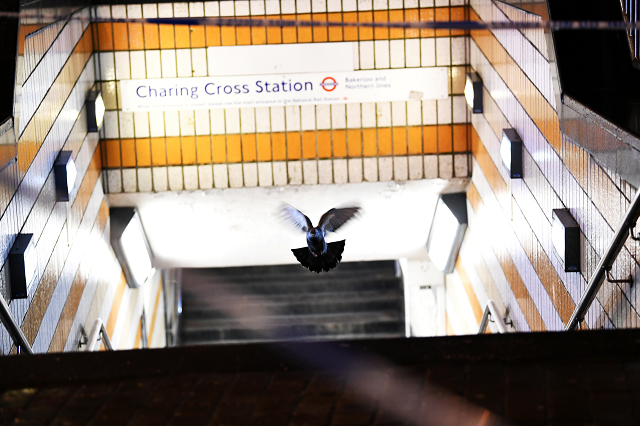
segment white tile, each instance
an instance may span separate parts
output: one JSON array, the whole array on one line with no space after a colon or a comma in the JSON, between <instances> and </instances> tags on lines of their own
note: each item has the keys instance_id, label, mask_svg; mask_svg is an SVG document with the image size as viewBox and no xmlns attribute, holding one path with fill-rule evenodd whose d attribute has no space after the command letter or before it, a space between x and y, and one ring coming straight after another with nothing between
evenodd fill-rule
<instances>
[{"instance_id":1,"label":"white tile","mask_svg":"<svg viewBox=\"0 0 640 426\"><path fill-rule=\"evenodd\" d=\"M204 17L204 3L202 2L192 2L190 3L189 4L189 16L192 17Z\"/></svg>"},{"instance_id":2,"label":"white tile","mask_svg":"<svg viewBox=\"0 0 640 426\"><path fill-rule=\"evenodd\" d=\"M435 5L436 7L443 6L449 6L449 1L451 0L435 0Z\"/></svg>"},{"instance_id":3,"label":"white tile","mask_svg":"<svg viewBox=\"0 0 640 426\"><path fill-rule=\"evenodd\" d=\"M390 60L389 41L387 40L374 40L375 62L375 69L385 69L389 68L390 64Z\"/></svg>"},{"instance_id":4,"label":"white tile","mask_svg":"<svg viewBox=\"0 0 640 426\"><path fill-rule=\"evenodd\" d=\"M241 108L240 111L241 129L242 133L256 133L255 112L255 108Z\"/></svg>"},{"instance_id":5,"label":"white tile","mask_svg":"<svg viewBox=\"0 0 640 426\"><path fill-rule=\"evenodd\" d=\"M428 100L426 101L421 101L422 105L423 125L433 125L437 124L437 115L436 100Z\"/></svg>"},{"instance_id":6,"label":"white tile","mask_svg":"<svg viewBox=\"0 0 640 426\"><path fill-rule=\"evenodd\" d=\"M407 123L409 126L422 125L422 114L421 107L422 103L419 101L406 101L407 111Z\"/></svg>"},{"instance_id":7,"label":"white tile","mask_svg":"<svg viewBox=\"0 0 640 426\"><path fill-rule=\"evenodd\" d=\"M436 65L441 66L446 66L451 64L450 37L442 37L440 38L436 38Z\"/></svg>"},{"instance_id":8,"label":"white tile","mask_svg":"<svg viewBox=\"0 0 640 426\"><path fill-rule=\"evenodd\" d=\"M102 94L106 109L117 109L116 90L116 84L115 80L110 82L102 82L101 85Z\"/></svg>"},{"instance_id":9,"label":"white tile","mask_svg":"<svg viewBox=\"0 0 640 426\"><path fill-rule=\"evenodd\" d=\"M102 80L115 80L115 63L114 56L113 52L100 52L99 55L100 71L100 75Z\"/></svg>"},{"instance_id":10,"label":"white tile","mask_svg":"<svg viewBox=\"0 0 640 426\"><path fill-rule=\"evenodd\" d=\"M183 136L191 136L195 135L195 119L193 110L184 110L179 112L180 120L180 134Z\"/></svg>"},{"instance_id":11,"label":"white tile","mask_svg":"<svg viewBox=\"0 0 640 426\"><path fill-rule=\"evenodd\" d=\"M373 0L373 9L376 10L385 10L389 8L389 5L387 0Z\"/></svg>"},{"instance_id":12,"label":"white tile","mask_svg":"<svg viewBox=\"0 0 640 426\"><path fill-rule=\"evenodd\" d=\"M281 186L287 185L288 181L287 172L287 167L286 162L273 162L273 177L274 185Z\"/></svg>"},{"instance_id":13,"label":"white tile","mask_svg":"<svg viewBox=\"0 0 640 426\"><path fill-rule=\"evenodd\" d=\"M158 16L158 8L157 4L143 4L142 7L143 17L146 18L157 18Z\"/></svg>"},{"instance_id":14,"label":"white tile","mask_svg":"<svg viewBox=\"0 0 640 426\"><path fill-rule=\"evenodd\" d=\"M244 187L254 187L258 186L258 172L256 163L243 163L244 179Z\"/></svg>"},{"instance_id":15,"label":"white tile","mask_svg":"<svg viewBox=\"0 0 640 426\"><path fill-rule=\"evenodd\" d=\"M404 40L391 40L390 43L390 68L405 68L405 44Z\"/></svg>"},{"instance_id":16,"label":"white tile","mask_svg":"<svg viewBox=\"0 0 640 426\"><path fill-rule=\"evenodd\" d=\"M176 49L177 65L177 73L178 77L191 77L193 73L191 63L191 53L190 49Z\"/></svg>"},{"instance_id":17,"label":"white tile","mask_svg":"<svg viewBox=\"0 0 640 426\"><path fill-rule=\"evenodd\" d=\"M313 13L322 13L327 12L327 1L325 0L312 0L311 3L311 8Z\"/></svg>"},{"instance_id":18,"label":"white tile","mask_svg":"<svg viewBox=\"0 0 640 426\"><path fill-rule=\"evenodd\" d=\"M317 160L308 160L303 162L303 174L304 184L309 185L313 185L318 183L318 175Z\"/></svg>"},{"instance_id":19,"label":"white tile","mask_svg":"<svg viewBox=\"0 0 640 426\"><path fill-rule=\"evenodd\" d=\"M268 107L259 107L255 109L256 127L256 131L260 133L271 132L270 119L270 111Z\"/></svg>"},{"instance_id":20,"label":"white tile","mask_svg":"<svg viewBox=\"0 0 640 426\"><path fill-rule=\"evenodd\" d=\"M111 10L111 14L113 18L118 19L125 19L126 17L126 6L122 5L113 5Z\"/></svg>"},{"instance_id":21,"label":"white tile","mask_svg":"<svg viewBox=\"0 0 640 426\"><path fill-rule=\"evenodd\" d=\"M160 137L165 136L164 121L164 113L161 111L150 111L149 114L150 136L153 137Z\"/></svg>"},{"instance_id":22,"label":"white tile","mask_svg":"<svg viewBox=\"0 0 640 426\"><path fill-rule=\"evenodd\" d=\"M96 17L103 19L111 18L111 10L110 6L106 5L104 6L96 6L95 9L96 13Z\"/></svg>"},{"instance_id":23,"label":"white tile","mask_svg":"<svg viewBox=\"0 0 640 426\"><path fill-rule=\"evenodd\" d=\"M419 7L419 0L404 0L404 8L406 9L415 8Z\"/></svg>"},{"instance_id":24,"label":"white tile","mask_svg":"<svg viewBox=\"0 0 640 426\"><path fill-rule=\"evenodd\" d=\"M316 119L316 125L318 130L325 130L331 128L331 110L330 105L326 104L322 104L315 107Z\"/></svg>"},{"instance_id":25,"label":"white tile","mask_svg":"<svg viewBox=\"0 0 640 426\"><path fill-rule=\"evenodd\" d=\"M219 8L219 2L217 1L206 1L205 3L204 1L204 6L205 16L208 17L216 17L220 15Z\"/></svg>"},{"instance_id":26,"label":"white tile","mask_svg":"<svg viewBox=\"0 0 640 426\"><path fill-rule=\"evenodd\" d=\"M376 113L376 104L372 102L366 102L361 104L362 111L361 116L362 123L361 127L366 128L371 128L376 127L377 120Z\"/></svg>"},{"instance_id":27,"label":"white tile","mask_svg":"<svg viewBox=\"0 0 640 426\"><path fill-rule=\"evenodd\" d=\"M228 172L226 164L213 164L213 170L214 184L215 188L228 188Z\"/></svg>"},{"instance_id":28,"label":"white tile","mask_svg":"<svg viewBox=\"0 0 640 426\"><path fill-rule=\"evenodd\" d=\"M165 130L167 136L171 137L180 136L180 126L179 111L173 111L169 110L164 112Z\"/></svg>"},{"instance_id":29,"label":"white tile","mask_svg":"<svg viewBox=\"0 0 640 426\"><path fill-rule=\"evenodd\" d=\"M115 139L119 138L119 125L118 120L117 111L106 111L104 116L103 123L103 128L105 135L105 139Z\"/></svg>"},{"instance_id":30,"label":"white tile","mask_svg":"<svg viewBox=\"0 0 640 426\"><path fill-rule=\"evenodd\" d=\"M373 41L363 41L359 43L360 62L359 69L372 69L375 67L374 46Z\"/></svg>"},{"instance_id":31,"label":"white tile","mask_svg":"<svg viewBox=\"0 0 640 426\"><path fill-rule=\"evenodd\" d=\"M425 38L420 40L421 48L421 63L423 67L435 66L436 61L435 52L435 38Z\"/></svg>"},{"instance_id":32,"label":"white tile","mask_svg":"<svg viewBox=\"0 0 640 426\"><path fill-rule=\"evenodd\" d=\"M248 0L236 0L235 3L235 15L238 16L248 16L250 15L250 11L249 2Z\"/></svg>"},{"instance_id":33,"label":"white tile","mask_svg":"<svg viewBox=\"0 0 640 426\"><path fill-rule=\"evenodd\" d=\"M438 124L452 124L452 109L451 96L446 99L437 101L438 115Z\"/></svg>"},{"instance_id":34,"label":"white tile","mask_svg":"<svg viewBox=\"0 0 640 426\"><path fill-rule=\"evenodd\" d=\"M394 101L391 103L392 107L392 126L407 126L407 101Z\"/></svg>"},{"instance_id":35,"label":"white tile","mask_svg":"<svg viewBox=\"0 0 640 426\"><path fill-rule=\"evenodd\" d=\"M377 158L363 158L364 174L364 181L371 182L376 182L378 179L378 163Z\"/></svg>"},{"instance_id":36,"label":"white tile","mask_svg":"<svg viewBox=\"0 0 640 426\"><path fill-rule=\"evenodd\" d=\"M286 131L296 131L301 130L301 126L300 119L301 121L300 112L300 106L285 106L286 122Z\"/></svg>"},{"instance_id":37,"label":"white tile","mask_svg":"<svg viewBox=\"0 0 640 426\"><path fill-rule=\"evenodd\" d=\"M453 96L452 102L453 106L453 123L467 123L467 105L464 96Z\"/></svg>"},{"instance_id":38,"label":"white tile","mask_svg":"<svg viewBox=\"0 0 640 426\"><path fill-rule=\"evenodd\" d=\"M404 7L403 2L403 0L389 0L389 9L401 9Z\"/></svg>"},{"instance_id":39,"label":"white tile","mask_svg":"<svg viewBox=\"0 0 640 426\"><path fill-rule=\"evenodd\" d=\"M265 5L264 0L251 0L250 3L250 9L251 15L265 15Z\"/></svg>"},{"instance_id":40,"label":"white tile","mask_svg":"<svg viewBox=\"0 0 640 426\"><path fill-rule=\"evenodd\" d=\"M363 11L372 10L373 8L373 1L371 0L357 0L357 6L359 11Z\"/></svg>"},{"instance_id":41,"label":"white tile","mask_svg":"<svg viewBox=\"0 0 640 426\"><path fill-rule=\"evenodd\" d=\"M216 135L225 134L225 117L224 110L220 109L214 109L210 110L211 120L211 134Z\"/></svg>"},{"instance_id":42,"label":"white tile","mask_svg":"<svg viewBox=\"0 0 640 426\"><path fill-rule=\"evenodd\" d=\"M195 49L191 49L192 57L192 68L194 77L203 77L208 75L207 66L207 57L205 48L199 48Z\"/></svg>"},{"instance_id":43,"label":"white tile","mask_svg":"<svg viewBox=\"0 0 640 426\"><path fill-rule=\"evenodd\" d=\"M130 51L131 69L131 79L142 79L146 78L145 54L144 51Z\"/></svg>"},{"instance_id":44,"label":"white tile","mask_svg":"<svg viewBox=\"0 0 640 426\"><path fill-rule=\"evenodd\" d=\"M300 107L301 115L301 130L315 130L316 126L315 119L315 105L303 105Z\"/></svg>"},{"instance_id":45,"label":"white tile","mask_svg":"<svg viewBox=\"0 0 640 426\"><path fill-rule=\"evenodd\" d=\"M150 192L153 190L152 171L149 167L143 168L137 168L138 178L138 190L141 192Z\"/></svg>"},{"instance_id":46,"label":"white tile","mask_svg":"<svg viewBox=\"0 0 640 426\"><path fill-rule=\"evenodd\" d=\"M360 104L355 103L346 104L346 108L347 128L361 128L361 119Z\"/></svg>"},{"instance_id":47,"label":"white tile","mask_svg":"<svg viewBox=\"0 0 640 426\"><path fill-rule=\"evenodd\" d=\"M333 168L334 182L337 184L343 184L348 182L348 176L347 159L337 159L333 161Z\"/></svg>"},{"instance_id":48,"label":"white tile","mask_svg":"<svg viewBox=\"0 0 640 426\"><path fill-rule=\"evenodd\" d=\"M188 4L183 2L177 2L179 3L174 3L174 17L189 17L189 11Z\"/></svg>"},{"instance_id":49,"label":"white tile","mask_svg":"<svg viewBox=\"0 0 640 426\"><path fill-rule=\"evenodd\" d=\"M208 164L198 166L199 186L200 189L209 189L213 188L213 172L212 165Z\"/></svg>"},{"instance_id":50,"label":"white tile","mask_svg":"<svg viewBox=\"0 0 640 426\"><path fill-rule=\"evenodd\" d=\"M399 181L404 181L408 180L408 164L407 157L403 156L397 156L393 158L394 166L394 180Z\"/></svg>"},{"instance_id":51,"label":"white tile","mask_svg":"<svg viewBox=\"0 0 640 426\"><path fill-rule=\"evenodd\" d=\"M360 68L360 59L359 44L354 42L353 44L352 42L353 50L353 69L355 70L359 70Z\"/></svg>"},{"instance_id":52,"label":"white tile","mask_svg":"<svg viewBox=\"0 0 640 426\"><path fill-rule=\"evenodd\" d=\"M433 7L434 5L434 0L419 0L419 5L421 8L424 7Z\"/></svg>"},{"instance_id":53,"label":"white tile","mask_svg":"<svg viewBox=\"0 0 640 426\"><path fill-rule=\"evenodd\" d=\"M348 164L349 182L352 183L359 183L363 181L363 167L361 158L354 158L348 160Z\"/></svg>"},{"instance_id":54,"label":"white tile","mask_svg":"<svg viewBox=\"0 0 640 426\"><path fill-rule=\"evenodd\" d=\"M226 133L231 134L236 134L240 133L240 116L239 112L240 112L239 108L230 108L225 110L225 117Z\"/></svg>"},{"instance_id":55,"label":"white tile","mask_svg":"<svg viewBox=\"0 0 640 426\"><path fill-rule=\"evenodd\" d=\"M407 39L405 41L406 59L405 57L407 67L421 67L421 58L420 39Z\"/></svg>"},{"instance_id":56,"label":"white tile","mask_svg":"<svg viewBox=\"0 0 640 426\"><path fill-rule=\"evenodd\" d=\"M284 107L271 107L271 132L281 132L285 131L285 111Z\"/></svg>"},{"instance_id":57,"label":"white tile","mask_svg":"<svg viewBox=\"0 0 640 426\"><path fill-rule=\"evenodd\" d=\"M166 50L161 50L161 56L162 78L172 78L177 76L176 57L175 50L171 49Z\"/></svg>"},{"instance_id":58,"label":"white tile","mask_svg":"<svg viewBox=\"0 0 640 426\"><path fill-rule=\"evenodd\" d=\"M119 111L118 114L119 118L120 138L133 138L134 134L133 113L127 113Z\"/></svg>"},{"instance_id":59,"label":"white tile","mask_svg":"<svg viewBox=\"0 0 640 426\"><path fill-rule=\"evenodd\" d=\"M209 110L195 110L195 131L196 135L210 135L210 123Z\"/></svg>"},{"instance_id":60,"label":"white tile","mask_svg":"<svg viewBox=\"0 0 640 426\"><path fill-rule=\"evenodd\" d=\"M296 13L296 4L295 0L281 0L281 6L280 4L282 14L292 14Z\"/></svg>"},{"instance_id":61,"label":"white tile","mask_svg":"<svg viewBox=\"0 0 640 426\"><path fill-rule=\"evenodd\" d=\"M409 180L417 180L422 179L423 175L423 160L422 156L408 156L409 176Z\"/></svg>"},{"instance_id":62,"label":"white tile","mask_svg":"<svg viewBox=\"0 0 640 426\"><path fill-rule=\"evenodd\" d=\"M198 166L194 165L183 166L184 182L184 186L186 190L194 190L198 189Z\"/></svg>"},{"instance_id":63,"label":"white tile","mask_svg":"<svg viewBox=\"0 0 640 426\"><path fill-rule=\"evenodd\" d=\"M468 154L454 154L454 176L457 177L464 178L469 176L469 158Z\"/></svg>"},{"instance_id":64,"label":"white tile","mask_svg":"<svg viewBox=\"0 0 640 426\"><path fill-rule=\"evenodd\" d=\"M357 0L342 0L342 10L345 12L357 11Z\"/></svg>"},{"instance_id":65,"label":"white tile","mask_svg":"<svg viewBox=\"0 0 640 426\"><path fill-rule=\"evenodd\" d=\"M174 191L181 191L183 188L183 172L181 166L167 166L168 176L169 190Z\"/></svg>"},{"instance_id":66,"label":"white tile","mask_svg":"<svg viewBox=\"0 0 640 426\"><path fill-rule=\"evenodd\" d=\"M393 161L391 157L381 157L378 159L379 177L379 181L391 181L393 178Z\"/></svg>"},{"instance_id":67,"label":"white tile","mask_svg":"<svg viewBox=\"0 0 640 426\"><path fill-rule=\"evenodd\" d=\"M280 0L266 0L265 3L265 7L266 13L267 15L280 14Z\"/></svg>"},{"instance_id":68,"label":"white tile","mask_svg":"<svg viewBox=\"0 0 640 426\"><path fill-rule=\"evenodd\" d=\"M153 190L156 192L167 191L168 187L168 182L167 167L152 167L153 181Z\"/></svg>"},{"instance_id":69,"label":"white tile","mask_svg":"<svg viewBox=\"0 0 640 426\"><path fill-rule=\"evenodd\" d=\"M173 17L173 5L170 3L162 3L158 4L158 17L161 18L169 18Z\"/></svg>"},{"instance_id":70,"label":"white tile","mask_svg":"<svg viewBox=\"0 0 640 426\"><path fill-rule=\"evenodd\" d=\"M235 12L234 7L234 1L221 1L223 2L219 2L220 12L220 16L223 17L229 17L234 16Z\"/></svg>"},{"instance_id":71,"label":"white tile","mask_svg":"<svg viewBox=\"0 0 640 426\"><path fill-rule=\"evenodd\" d=\"M108 193L118 193L122 192L122 182L121 169L116 169L114 170L107 170L107 177Z\"/></svg>"},{"instance_id":72,"label":"white tile","mask_svg":"<svg viewBox=\"0 0 640 426\"><path fill-rule=\"evenodd\" d=\"M258 178L259 186L263 187L272 186L273 184L273 179L272 164L269 162L258 162Z\"/></svg>"},{"instance_id":73,"label":"white tile","mask_svg":"<svg viewBox=\"0 0 640 426\"><path fill-rule=\"evenodd\" d=\"M156 50L148 50L144 51L146 59L146 72L147 78L162 78L162 72L160 55L160 51Z\"/></svg>"},{"instance_id":74,"label":"white tile","mask_svg":"<svg viewBox=\"0 0 640 426\"><path fill-rule=\"evenodd\" d=\"M346 109L345 104L335 104L331 106L331 124L333 129L342 129L346 128Z\"/></svg>"},{"instance_id":75,"label":"white tile","mask_svg":"<svg viewBox=\"0 0 640 426\"><path fill-rule=\"evenodd\" d=\"M439 173L438 177L442 179L449 179L453 177L453 173L452 154L443 154L438 156L439 158Z\"/></svg>"},{"instance_id":76,"label":"white tile","mask_svg":"<svg viewBox=\"0 0 640 426\"><path fill-rule=\"evenodd\" d=\"M376 111L378 119L378 127L389 127L391 124L391 102L378 102L376 105Z\"/></svg>"},{"instance_id":77,"label":"white tile","mask_svg":"<svg viewBox=\"0 0 640 426\"><path fill-rule=\"evenodd\" d=\"M287 163L288 179L288 185L300 185L303 183L302 176L302 165L300 161L290 161Z\"/></svg>"},{"instance_id":78,"label":"white tile","mask_svg":"<svg viewBox=\"0 0 640 426\"><path fill-rule=\"evenodd\" d=\"M138 112L134 113L134 117L135 137L138 138L145 138L149 137L149 114L146 112Z\"/></svg>"},{"instance_id":79,"label":"white tile","mask_svg":"<svg viewBox=\"0 0 640 426\"><path fill-rule=\"evenodd\" d=\"M333 184L333 179L332 160L318 160L318 175L320 184Z\"/></svg>"},{"instance_id":80,"label":"white tile","mask_svg":"<svg viewBox=\"0 0 640 426\"><path fill-rule=\"evenodd\" d=\"M327 0L327 11L330 12L340 12L341 10L341 0Z\"/></svg>"},{"instance_id":81,"label":"white tile","mask_svg":"<svg viewBox=\"0 0 640 426\"><path fill-rule=\"evenodd\" d=\"M465 50L466 38L464 37L455 37L451 39L451 52L452 56L451 59L452 65L463 65L467 63L466 58Z\"/></svg>"}]
</instances>

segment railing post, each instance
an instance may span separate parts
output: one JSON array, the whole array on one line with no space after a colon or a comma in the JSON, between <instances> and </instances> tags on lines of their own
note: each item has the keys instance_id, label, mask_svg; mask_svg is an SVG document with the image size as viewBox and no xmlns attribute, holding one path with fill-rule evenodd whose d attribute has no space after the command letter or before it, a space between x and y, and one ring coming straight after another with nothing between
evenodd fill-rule
<instances>
[{"instance_id":1,"label":"railing post","mask_svg":"<svg viewBox=\"0 0 640 426\"><path fill-rule=\"evenodd\" d=\"M12 337L18 349L18 353L22 353L22 351L28 354L33 354L32 349L22 331L13 318L4 297L0 296L0 317L6 328Z\"/></svg>"}]
</instances>

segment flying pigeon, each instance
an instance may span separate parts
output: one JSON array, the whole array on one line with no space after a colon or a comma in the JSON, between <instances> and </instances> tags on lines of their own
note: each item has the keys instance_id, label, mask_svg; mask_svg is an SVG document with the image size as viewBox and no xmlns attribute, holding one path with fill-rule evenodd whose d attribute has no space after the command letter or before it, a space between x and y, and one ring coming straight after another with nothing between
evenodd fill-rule
<instances>
[{"instance_id":1,"label":"flying pigeon","mask_svg":"<svg viewBox=\"0 0 640 426\"><path fill-rule=\"evenodd\" d=\"M306 233L307 247L292 249L292 251L298 261L305 267L314 272L319 273L323 271L327 272L336 267L342 258L342 254L345 244L345 240L328 243L324 240L327 233L336 231L344 224L353 217L360 211L360 207L333 208L324 213L320 219L317 227L313 227L312 223L308 217L298 210L289 205L283 205L282 210L283 216L292 222L299 229Z\"/></svg>"}]
</instances>

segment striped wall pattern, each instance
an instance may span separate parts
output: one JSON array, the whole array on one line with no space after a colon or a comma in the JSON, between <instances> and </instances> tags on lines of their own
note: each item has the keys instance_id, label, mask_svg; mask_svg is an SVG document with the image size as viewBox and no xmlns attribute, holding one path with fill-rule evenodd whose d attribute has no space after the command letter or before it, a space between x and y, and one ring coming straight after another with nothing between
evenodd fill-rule
<instances>
[{"instance_id":1,"label":"striped wall pattern","mask_svg":"<svg viewBox=\"0 0 640 426\"><path fill-rule=\"evenodd\" d=\"M103 189L101 171L103 167L98 133L87 133L84 100L95 83L95 64L92 53L93 37L89 25L80 21L40 28L21 42L24 50L17 60L23 61L22 97L16 100L21 103L15 110L22 113L21 124L14 129L18 137L18 158L0 172L0 217L2 266L0 270L0 292L9 304L10 311L36 353L77 349L82 333L87 333L96 317L121 319L111 331L135 337L114 341L118 348L137 348L136 331L139 327L142 309L120 312L120 304L115 303L116 290L121 283L122 273L109 244L109 209ZM26 299L10 300L7 256L17 233L32 233L37 253L36 276ZM56 202L52 166L60 150L71 150L78 170L74 193L69 202ZM159 286L155 283L142 291L126 289L149 298L146 318L157 318ZM2 354L15 353L14 343L4 327L0 327L0 350ZM155 322L156 334L162 334L163 322ZM154 338L156 344L163 345L162 336ZM88 17L88 9L77 13Z\"/></svg>"},{"instance_id":2,"label":"striped wall pattern","mask_svg":"<svg viewBox=\"0 0 640 426\"><path fill-rule=\"evenodd\" d=\"M483 308L489 298L496 300L502 311L508 307L517 329L521 331L563 330L586 287L587 282L635 193L634 188L598 163L587 153L560 132L546 48L541 30L472 31L469 50L471 67L480 74L484 85L484 114L473 114L471 135L472 165L472 180L467 190L469 225L455 271L450 278L474 289L475 299L470 296L465 318L457 318L458 325L451 323L451 331L457 334L468 331L478 304ZM637 288L605 282L586 316L585 327L592 328L638 327ZM568 208L581 227L582 273L566 273L553 252L551 237L552 210L556 208ZM509 180L503 166L499 152L502 128L514 127L524 141L524 179ZM471 0L471 18L492 21L540 19L534 15L503 3L486 0ZM636 243L628 241L615 264L612 275L621 277L638 272Z\"/></svg>"},{"instance_id":3,"label":"striped wall pattern","mask_svg":"<svg viewBox=\"0 0 640 426\"><path fill-rule=\"evenodd\" d=\"M410 30L359 28L262 28L109 23L98 23L96 27L95 44L98 73L107 109L103 131L101 135L107 189L108 193L261 186L463 177L468 177L469 120L463 94L467 61L467 39L461 30ZM450 97L441 101L420 101L212 110L123 113L119 98L119 82L128 79L207 76L207 47L214 46L330 42L352 41L356 43L356 70L419 67L448 67ZM464 20L468 11L463 0L413 1L378 0L372 1L326 1L322 0L270 1L243 1L172 3L95 7L95 15L101 18L130 18L230 16L345 22L433 21Z\"/></svg>"}]
</instances>

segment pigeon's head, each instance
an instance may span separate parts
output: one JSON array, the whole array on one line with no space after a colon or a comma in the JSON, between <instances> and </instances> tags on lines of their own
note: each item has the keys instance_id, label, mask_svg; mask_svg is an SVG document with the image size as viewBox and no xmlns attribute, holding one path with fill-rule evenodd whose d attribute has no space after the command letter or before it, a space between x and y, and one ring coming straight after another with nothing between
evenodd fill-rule
<instances>
[{"instance_id":1,"label":"pigeon's head","mask_svg":"<svg viewBox=\"0 0 640 426\"><path fill-rule=\"evenodd\" d=\"M309 231L309 233L311 236L315 236L317 232L317 231L315 228L311 228Z\"/></svg>"}]
</instances>

